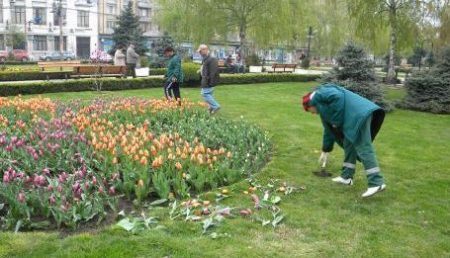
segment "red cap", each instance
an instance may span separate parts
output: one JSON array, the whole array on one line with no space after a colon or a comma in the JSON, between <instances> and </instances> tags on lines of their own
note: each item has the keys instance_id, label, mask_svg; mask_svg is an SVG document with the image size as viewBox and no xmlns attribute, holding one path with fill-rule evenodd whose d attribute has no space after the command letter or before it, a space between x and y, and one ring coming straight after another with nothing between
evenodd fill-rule
<instances>
[{"instance_id":1,"label":"red cap","mask_svg":"<svg viewBox=\"0 0 450 258\"><path fill-rule=\"evenodd\" d=\"M305 110L306 112L309 107L310 107L309 103L311 99L312 92L309 92L309 93L303 96L303 103L302 103Z\"/></svg>"}]
</instances>

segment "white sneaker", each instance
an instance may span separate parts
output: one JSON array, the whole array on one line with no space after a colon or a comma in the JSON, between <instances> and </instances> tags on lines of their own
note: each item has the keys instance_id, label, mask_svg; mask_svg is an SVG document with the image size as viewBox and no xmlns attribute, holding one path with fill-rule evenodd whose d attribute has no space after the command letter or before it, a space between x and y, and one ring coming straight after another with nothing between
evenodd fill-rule
<instances>
[{"instance_id":1,"label":"white sneaker","mask_svg":"<svg viewBox=\"0 0 450 258\"><path fill-rule=\"evenodd\" d=\"M353 185L353 180L351 178L345 179L340 176L333 178L332 181L335 182L347 185Z\"/></svg>"},{"instance_id":2,"label":"white sneaker","mask_svg":"<svg viewBox=\"0 0 450 258\"><path fill-rule=\"evenodd\" d=\"M363 199L364 198L372 196L377 193L383 191L386 187L386 185L384 184L380 185L382 186L369 187L366 192L362 194Z\"/></svg>"}]
</instances>

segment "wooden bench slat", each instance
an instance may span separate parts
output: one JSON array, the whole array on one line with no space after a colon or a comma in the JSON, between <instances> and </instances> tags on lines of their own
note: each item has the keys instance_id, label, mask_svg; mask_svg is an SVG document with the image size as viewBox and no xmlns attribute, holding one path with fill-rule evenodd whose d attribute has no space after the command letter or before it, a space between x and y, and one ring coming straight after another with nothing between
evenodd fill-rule
<instances>
[{"instance_id":1,"label":"wooden bench slat","mask_svg":"<svg viewBox=\"0 0 450 258\"><path fill-rule=\"evenodd\" d=\"M280 64L276 63L272 65L273 72L288 72L293 73L297 66L297 64ZM286 70L286 69L290 69L291 70Z\"/></svg>"}]
</instances>

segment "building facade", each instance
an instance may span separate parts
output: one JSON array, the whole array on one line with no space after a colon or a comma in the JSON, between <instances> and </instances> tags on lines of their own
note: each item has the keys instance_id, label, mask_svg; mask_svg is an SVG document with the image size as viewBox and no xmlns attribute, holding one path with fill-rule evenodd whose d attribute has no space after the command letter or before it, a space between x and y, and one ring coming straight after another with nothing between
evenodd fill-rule
<instances>
[{"instance_id":1,"label":"building facade","mask_svg":"<svg viewBox=\"0 0 450 258\"><path fill-rule=\"evenodd\" d=\"M133 6L135 14L139 16L140 22L140 27L144 37L146 38L147 46L150 48L152 42L156 39L163 36L154 20L155 13L157 12L157 6L154 0L98 0L98 19L99 45L101 50L108 51L113 47L112 35L117 22L117 18L127 6L130 1Z\"/></svg>"},{"instance_id":2,"label":"building facade","mask_svg":"<svg viewBox=\"0 0 450 258\"><path fill-rule=\"evenodd\" d=\"M90 54L98 47L98 18L97 11L98 7L95 0L61 0L62 26L59 23L60 20L57 11L59 0L0 0L0 50L12 49L11 40L11 33L18 32L25 34L26 44L15 48L23 48L27 50L32 60L38 60L39 56L47 53L59 51L60 45L60 28L62 27L63 43L64 50L72 52L76 54L78 58L89 58Z\"/></svg>"}]
</instances>

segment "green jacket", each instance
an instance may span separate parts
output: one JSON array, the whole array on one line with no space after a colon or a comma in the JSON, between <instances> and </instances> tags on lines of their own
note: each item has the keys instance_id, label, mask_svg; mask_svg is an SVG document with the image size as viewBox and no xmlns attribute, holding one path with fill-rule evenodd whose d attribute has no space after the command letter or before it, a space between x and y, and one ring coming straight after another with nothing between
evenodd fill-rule
<instances>
[{"instance_id":1,"label":"green jacket","mask_svg":"<svg viewBox=\"0 0 450 258\"><path fill-rule=\"evenodd\" d=\"M310 105L316 107L322 121L324 127L323 144L323 151L328 152L332 150L335 141L341 141L344 137L352 143L357 139L361 127L368 118L372 116L372 126L371 124L372 141L378 132L384 119L384 111L376 104L352 92L334 84L324 84L317 88L310 102Z\"/></svg>"},{"instance_id":2,"label":"green jacket","mask_svg":"<svg viewBox=\"0 0 450 258\"><path fill-rule=\"evenodd\" d=\"M170 59L167 65L167 71L165 77L167 81L167 82L171 82L172 78L174 77L176 78L178 83L181 84L182 84L184 77L183 70L182 72L181 60L179 56L175 54L170 58Z\"/></svg>"}]
</instances>

